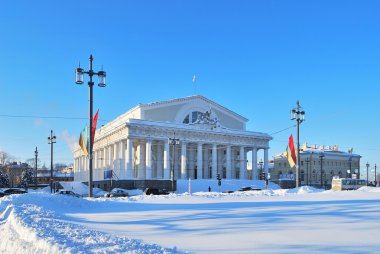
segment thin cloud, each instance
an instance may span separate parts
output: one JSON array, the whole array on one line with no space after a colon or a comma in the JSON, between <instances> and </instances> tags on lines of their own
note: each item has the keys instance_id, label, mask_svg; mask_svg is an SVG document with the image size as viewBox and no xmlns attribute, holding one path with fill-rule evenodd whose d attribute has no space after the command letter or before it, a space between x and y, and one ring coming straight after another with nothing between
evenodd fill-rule
<instances>
[{"instance_id":1,"label":"thin cloud","mask_svg":"<svg viewBox=\"0 0 380 254\"><path fill-rule=\"evenodd\" d=\"M74 135L70 135L67 129L65 129L62 133L61 135L63 140L64 140L69 147L71 151L73 151L77 142L78 138Z\"/></svg>"},{"instance_id":2,"label":"thin cloud","mask_svg":"<svg viewBox=\"0 0 380 254\"><path fill-rule=\"evenodd\" d=\"M35 118L34 121L34 126L38 128L44 127L46 126L46 122L41 118Z\"/></svg>"}]
</instances>

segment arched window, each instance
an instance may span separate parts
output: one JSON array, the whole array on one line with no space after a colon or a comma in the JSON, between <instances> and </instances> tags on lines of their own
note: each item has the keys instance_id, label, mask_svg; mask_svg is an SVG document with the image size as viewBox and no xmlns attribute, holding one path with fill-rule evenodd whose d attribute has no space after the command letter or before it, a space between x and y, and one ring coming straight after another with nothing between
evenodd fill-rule
<instances>
[{"instance_id":1,"label":"arched window","mask_svg":"<svg viewBox=\"0 0 380 254\"><path fill-rule=\"evenodd\" d=\"M190 115L188 114L183 121L184 124L189 124L190 120Z\"/></svg>"},{"instance_id":2,"label":"arched window","mask_svg":"<svg viewBox=\"0 0 380 254\"><path fill-rule=\"evenodd\" d=\"M201 115L202 113L198 111L194 111L190 113L186 115L186 116L183 121L184 124L188 124L196 122Z\"/></svg>"}]
</instances>

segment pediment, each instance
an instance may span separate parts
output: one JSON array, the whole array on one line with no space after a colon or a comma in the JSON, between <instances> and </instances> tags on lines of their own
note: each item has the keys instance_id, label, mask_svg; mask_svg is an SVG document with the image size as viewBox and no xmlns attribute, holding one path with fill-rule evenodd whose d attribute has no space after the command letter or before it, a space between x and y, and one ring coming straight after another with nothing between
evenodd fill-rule
<instances>
[{"instance_id":1,"label":"pediment","mask_svg":"<svg viewBox=\"0 0 380 254\"><path fill-rule=\"evenodd\" d=\"M139 105L141 112L141 120L160 121L182 124L197 124L206 127L208 125L224 127L232 129L238 129L245 130L245 125L248 120L242 116L211 100L203 96L192 96L188 97L171 100ZM189 117L189 121L186 123L186 117Z\"/></svg>"}]
</instances>

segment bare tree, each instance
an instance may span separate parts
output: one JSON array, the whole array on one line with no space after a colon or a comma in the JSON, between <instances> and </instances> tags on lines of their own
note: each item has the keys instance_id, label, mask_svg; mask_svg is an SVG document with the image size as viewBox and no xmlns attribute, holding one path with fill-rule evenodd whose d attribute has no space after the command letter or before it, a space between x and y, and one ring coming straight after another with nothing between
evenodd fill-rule
<instances>
[{"instance_id":1,"label":"bare tree","mask_svg":"<svg viewBox=\"0 0 380 254\"><path fill-rule=\"evenodd\" d=\"M25 161L28 165L34 169L36 165L35 164L35 158L30 158ZM37 158L37 167L40 163L40 160L41 159Z\"/></svg>"},{"instance_id":2,"label":"bare tree","mask_svg":"<svg viewBox=\"0 0 380 254\"><path fill-rule=\"evenodd\" d=\"M5 164L8 160L9 159L9 155L8 153L4 151L0 151L0 163L1 165L5 165Z\"/></svg>"}]
</instances>

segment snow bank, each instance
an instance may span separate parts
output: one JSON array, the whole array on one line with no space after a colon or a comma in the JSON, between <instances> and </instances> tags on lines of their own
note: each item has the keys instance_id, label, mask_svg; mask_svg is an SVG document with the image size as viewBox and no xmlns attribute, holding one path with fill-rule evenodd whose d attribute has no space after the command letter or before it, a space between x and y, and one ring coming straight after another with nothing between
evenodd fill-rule
<instances>
[{"instance_id":1,"label":"snow bank","mask_svg":"<svg viewBox=\"0 0 380 254\"><path fill-rule=\"evenodd\" d=\"M360 188L356 191L367 192L371 192L380 193L380 187L373 187L365 186Z\"/></svg>"},{"instance_id":2,"label":"snow bank","mask_svg":"<svg viewBox=\"0 0 380 254\"><path fill-rule=\"evenodd\" d=\"M256 188L265 189L265 181L261 180L228 180L222 179L221 184L220 191L236 191L243 187L251 187ZM218 191L218 180L202 179L198 180L190 180L190 193L199 192L208 192L209 185L211 187L211 191L215 192ZM177 194L182 193L189 192L189 180L177 180ZM279 189L279 186L269 181L269 189Z\"/></svg>"},{"instance_id":3,"label":"snow bank","mask_svg":"<svg viewBox=\"0 0 380 254\"><path fill-rule=\"evenodd\" d=\"M303 186L301 187L289 189L285 189L275 190L274 193L276 193L278 195L297 194L301 194L316 193L325 191L326 190L316 188L309 186Z\"/></svg>"},{"instance_id":4,"label":"snow bank","mask_svg":"<svg viewBox=\"0 0 380 254\"><path fill-rule=\"evenodd\" d=\"M60 186L61 184L63 188L67 190L70 190L82 196L87 196L88 194L89 189L87 185L86 185L81 182L60 182ZM96 196L103 196L106 192L99 188L93 188L93 194Z\"/></svg>"},{"instance_id":5,"label":"snow bank","mask_svg":"<svg viewBox=\"0 0 380 254\"><path fill-rule=\"evenodd\" d=\"M118 237L105 233L89 229L78 224L71 223L72 218L66 217L62 212L67 211L73 208L76 210L79 208L94 209L94 202L84 199L60 195L53 195L40 193L36 194L13 195L5 197L0 200L0 233L1 237L0 248L1 253L95 253L147 253L151 254L156 253L180 253L179 250L163 248L157 245L151 244L146 244L138 240L129 239L124 237Z\"/></svg>"}]
</instances>

